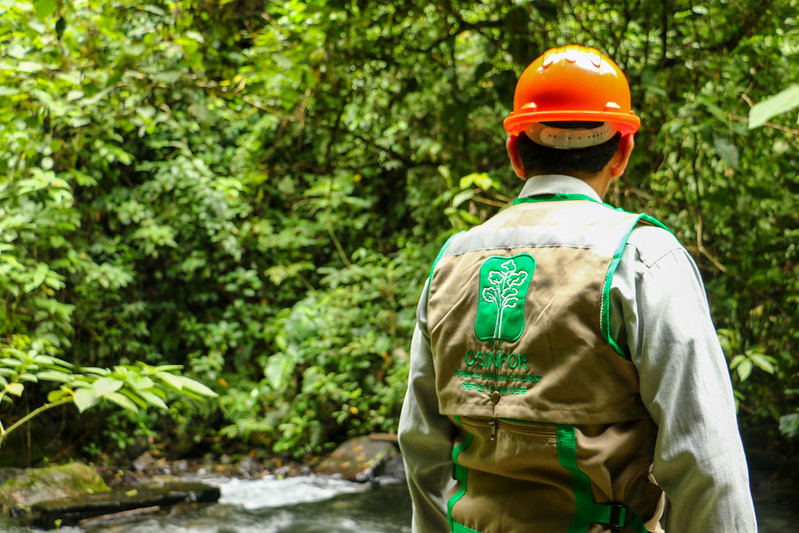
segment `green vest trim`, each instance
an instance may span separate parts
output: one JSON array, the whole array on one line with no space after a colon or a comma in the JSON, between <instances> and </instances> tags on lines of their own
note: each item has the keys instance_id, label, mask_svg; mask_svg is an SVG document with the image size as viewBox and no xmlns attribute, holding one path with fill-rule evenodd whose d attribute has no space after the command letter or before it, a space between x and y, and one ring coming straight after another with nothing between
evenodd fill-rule
<instances>
[{"instance_id":1,"label":"green vest trim","mask_svg":"<svg viewBox=\"0 0 799 533\"><path fill-rule=\"evenodd\" d=\"M576 453L576 438L574 425L558 424L557 429L557 438L558 458L561 465L571 473L576 507L575 516L566 533L584 533L592 523L599 523L614 528L631 528L638 533L647 533L643 520L632 509L620 504L598 504L593 501L590 478L578 467Z\"/></svg>"},{"instance_id":2,"label":"green vest trim","mask_svg":"<svg viewBox=\"0 0 799 533\"><path fill-rule=\"evenodd\" d=\"M638 514L631 509L623 505L611 504L594 504L592 516L592 521L610 527L613 532L622 529L631 529L637 533L649 533L643 521Z\"/></svg>"},{"instance_id":3,"label":"green vest trim","mask_svg":"<svg viewBox=\"0 0 799 533\"><path fill-rule=\"evenodd\" d=\"M635 220L619 243L615 251L606 276L602 293L602 301L600 322L601 334L618 354L626 359L630 358L629 354L619 346L615 339L613 339L610 333L610 292L612 280L620 262L623 253L633 229L637 226L643 215L639 215Z\"/></svg>"},{"instance_id":4,"label":"green vest trim","mask_svg":"<svg viewBox=\"0 0 799 533\"><path fill-rule=\"evenodd\" d=\"M458 532L469 533L474 531L454 521L452 514L453 506L466 494L467 486L468 469L459 464L458 459L460 453L471 445L473 437L472 433L467 433L467 437L463 443L453 448L452 452L453 470L452 478L460 483L460 488L449 500L447 506L447 516L451 532L456 532L456 526L459 527ZM455 417L456 421L461 424L460 417Z\"/></svg>"},{"instance_id":5,"label":"green vest trim","mask_svg":"<svg viewBox=\"0 0 799 533\"><path fill-rule=\"evenodd\" d=\"M576 533L585 532L592 521L593 499L590 478L582 471L577 464L575 426L559 424L557 428L557 441L558 459L561 465L571 473L573 489L576 505L575 516L566 533Z\"/></svg>"},{"instance_id":6,"label":"green vest trim","mask_svg":"<svg viewBox=\"0 0 799 533\"><path fill-rule=\"evenodd\" d=\"M630 236L632 232L639 223L645 223L670 231L666 226L651 216L644 214L638 214L636 218L624 236L619 243L614 253L613 258L607 272L602 294L602 304L600 322L601 334L618 354L628 360L630 359L630 355L618 345L615 339L613 339L610 333L610 294L612 279L615 274ZM614 208L615 210L626 213L632 214L622 209Z\"/></svg>"},{"instance_id":7,"label":"green vest trim","mask_svg":"<svg viewBox=\"0 0 799 533\"><path fill-rule=\"evenodd\" d=\"M446 250L456 236L465 232L461 231L449 237L439 251L431 267L429 275L428 282L432 281L433 274L436 266L443 256Z\"/></svg>"},{"instance_id":8,"label":"green vest trim","mask_svg":"<svg viewBox=\"0 0 799 533\"><path fill-rule=\"evenodd\" d=\"M581 194L542 194L530 196L520 197L514 200L513 205L516 205L524 203L531 203L551 201L579 201L583 200L587 201L591 201L595 203L603 203L590 196Z\"/></svg>"}]
</instances>

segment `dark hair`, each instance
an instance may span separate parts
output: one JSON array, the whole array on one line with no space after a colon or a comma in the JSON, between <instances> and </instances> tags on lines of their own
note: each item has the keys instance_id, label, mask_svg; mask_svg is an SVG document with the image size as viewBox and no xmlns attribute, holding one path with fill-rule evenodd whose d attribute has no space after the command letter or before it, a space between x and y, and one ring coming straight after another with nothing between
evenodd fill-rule
<instances>
[{"instance_id":1,"label":"dark hair","mask_svg":"<svg viewBox=\"0 0 799 533\"><path fill-rule=\"evenodd\" d=\"M547 147L534 142L522 131L517 138L517 145L522 163L528 177L531 173L568 174L576 172L597 173L608 163L619 148L621 137L621 133L617 134L609 140L601 144L584 148L563 150ZM586 127L588 123L548 123L556 127Z\"/></svg>"}]
</instances>

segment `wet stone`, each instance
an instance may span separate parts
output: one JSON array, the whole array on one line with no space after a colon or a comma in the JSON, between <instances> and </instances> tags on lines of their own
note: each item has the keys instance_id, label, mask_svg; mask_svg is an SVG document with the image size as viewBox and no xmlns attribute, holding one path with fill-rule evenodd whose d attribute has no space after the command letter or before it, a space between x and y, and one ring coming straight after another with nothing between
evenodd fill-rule
<instances>
[{"instance_id":1,"label":"wet stone","mask_svg":"<svg viewBox=\"0 0 799 533\"><path fill-rule=\"evenodd\" d=\"M395 442L396 436L390 435L375 435L354 438L342 444L316 467L315 473L323 475L333 475L349 481L366 482L371 481L382 474L390 460L398 456L398 450Z\"/></svg>"},{"instance_id":2,"label":"wet stone","mask_svg":"<svg viewBox=\"0 0 799 533\"><path fill-rule=\"evenodd\" d=\"M160 487L139 488L127 491L117 491L98 494L88 494L81 497L40 502L32 506L29 518L25 521L36 527L50 529L57 525L64 526L76 525L89 519L117 515L128 512L143 511L157 511L174 505L188 503L213 503L218 501L220 496L220 488L197 482L173 482Z\"/></svg>"},{"instance_id":3,"label":"wet stone","mask_svg":"<svg viewBox=\"0 0 799 533\"><path fill-rule=\"evenodd\" d=\"M50 500L77 497L92 493L110 492L109 488L94 468L80 463L67 463L67 464L43 468L19 469L2 469L0 476L0 503L2 507L3 514L15 514L40 502Z\"/></svg>"}]
</instances>

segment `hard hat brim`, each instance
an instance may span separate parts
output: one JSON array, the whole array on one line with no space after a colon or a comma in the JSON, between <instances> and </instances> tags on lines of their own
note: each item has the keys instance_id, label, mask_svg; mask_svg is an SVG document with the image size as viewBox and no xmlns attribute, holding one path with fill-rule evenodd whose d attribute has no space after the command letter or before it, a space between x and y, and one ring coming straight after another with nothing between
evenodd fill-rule
<instances>
[{"instance_id":1,"label":"hard hat brim","mask_svg":"<svg viewBox=\"0 0 799 533\"><path fill-rule=\"evenodd\" d=\"M532 124L544 122L571 121L593 121L613 124L621 134L631 134L639 131L641 121L632 111L627 113L608 111L599 111L575 110L567 111L559 110L557 111L535 111L511 113L503 122L505 130L511 135L517 136Z\"/></svg>"}]
</instances>

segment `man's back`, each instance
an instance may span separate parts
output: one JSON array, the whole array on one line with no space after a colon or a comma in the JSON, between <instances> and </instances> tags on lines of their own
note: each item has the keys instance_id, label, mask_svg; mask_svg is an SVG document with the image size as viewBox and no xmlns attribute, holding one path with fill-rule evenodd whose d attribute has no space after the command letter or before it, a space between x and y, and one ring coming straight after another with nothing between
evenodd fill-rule
<instances>
[{"instance_id":1,"label":"man's back","mask_svg":"<svg viewBox=\"0 0 799 533\"><path fill-rule=\"evenodd\" d=\"M448 500L449 521L476 531L531 532L585 530L591 522L621 520L611 515L611 503L630 520L640 515L656 522L661 492L649 476L657 430L640 398L634 364L615 351L603 334L603 304L608 295L615 257L640 217L618 211L581 196L525 197L483 225L451 240L430 277L427 315L441 413L449 416L459 429L453 456L460 485ZM539 504L507 506L508 501L533 501Z\"/></svg>"}]
</instances>

